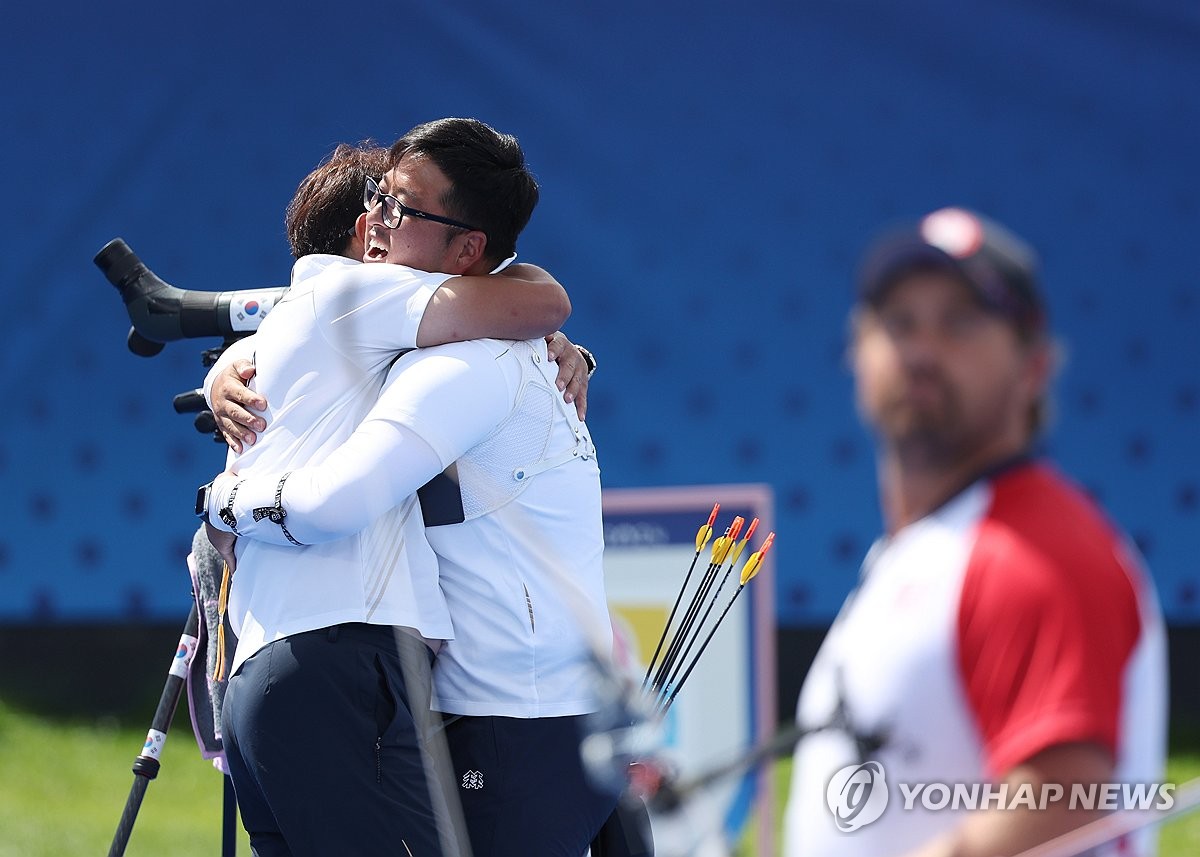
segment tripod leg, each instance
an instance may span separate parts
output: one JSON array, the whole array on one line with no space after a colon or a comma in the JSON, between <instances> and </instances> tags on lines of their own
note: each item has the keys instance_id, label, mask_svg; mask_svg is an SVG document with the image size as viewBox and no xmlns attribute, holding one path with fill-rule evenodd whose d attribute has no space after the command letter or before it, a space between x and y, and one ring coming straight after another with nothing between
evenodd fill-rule
<instances>
[{"instance_id":1,"label":"tripod leg","mask_svg":"<svg viewBox=\"0 0 1200 857\"><path fill-rule=\"evenodd\" d=\"M224 786L223 819L222 832L222 857L236 857L237 841L237 803L231 777L223 774Z\"/></svg>"},{"instance_id":2,"label":"tripod leg","mask_svg":"<svg viewBox=\"0 0 1200 857\"><path fill-rule=\"evenodd\" d=\"M154 716L142 751L133 762L134 781L109 851L109 857L122 857L126 848L149 781L156 777L160 768L159 756L184 687L188 669L196 651L199 616L197 608L193 603Z\"/></svg>"}]
</instances>

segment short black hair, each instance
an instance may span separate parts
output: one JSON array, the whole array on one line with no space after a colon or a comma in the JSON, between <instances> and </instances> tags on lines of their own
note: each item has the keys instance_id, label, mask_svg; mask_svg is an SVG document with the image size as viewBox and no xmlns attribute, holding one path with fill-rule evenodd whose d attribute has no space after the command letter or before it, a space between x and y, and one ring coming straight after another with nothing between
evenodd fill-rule
<instances>
[{"instance_id":1,"label":"short black hair","mask_svg":"<svg viewBox=\"0 0 1200 857\"><path fill-rule=\"evenodd\" d=\"M472 118L443 118L416 126L394 143L390 150L389 168L393 167L406 155L428 157L449 180L451 189L441 201L450 217L475 226L488 237L485 258L497 263L515 253L517 237L527 224L539 199L538 183L527 167L523 151L516 137L499 132L485 123Z\"/></svg>"}]
</instances>

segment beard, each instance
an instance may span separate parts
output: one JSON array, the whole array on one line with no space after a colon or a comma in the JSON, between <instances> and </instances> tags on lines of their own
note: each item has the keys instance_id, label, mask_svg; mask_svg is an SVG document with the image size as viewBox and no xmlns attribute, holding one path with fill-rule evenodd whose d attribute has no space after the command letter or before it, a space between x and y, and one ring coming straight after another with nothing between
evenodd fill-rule
<instances>
[{"instance_id":1,"label":"beard","mask_svg":"<svg viewBox=\"0 0 1200 857\"><path fill-rule=\"evenodd\" d=\"M872 421L876 433L883 443L909 464L925 466L951 464L965 458L978 442L981 432L972 429L968 422L962 398L940 373L925 371L911 375L885 396Z\"/></svg>"}]
</instances>

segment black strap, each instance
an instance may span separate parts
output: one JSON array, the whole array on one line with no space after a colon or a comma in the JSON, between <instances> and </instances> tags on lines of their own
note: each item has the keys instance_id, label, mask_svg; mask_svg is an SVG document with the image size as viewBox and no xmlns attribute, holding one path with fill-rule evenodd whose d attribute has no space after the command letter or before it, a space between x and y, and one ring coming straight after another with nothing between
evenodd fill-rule
<instances>
[{"instance_id":1,"label":"black strap","mask_svg":"<svg viewBox=\"0 0 1200 857\"><path fill-rule=\"evenodd\" d=\"M466 520L460 485L458 481L456 465L452 464L444 472L434 477L416 492L420 503L425 527L443 526L462 523Z\"/></svg>"}]
</instances>

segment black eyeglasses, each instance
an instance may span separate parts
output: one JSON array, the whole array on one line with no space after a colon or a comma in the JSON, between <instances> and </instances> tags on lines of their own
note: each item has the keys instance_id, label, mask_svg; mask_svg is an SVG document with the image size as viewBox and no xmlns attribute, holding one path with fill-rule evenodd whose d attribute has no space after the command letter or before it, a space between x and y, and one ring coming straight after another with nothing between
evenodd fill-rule
<instances>
[{"instance_id":1,"label":"black eyeglasses","mask_svg":"<svg viewBox=\"0 0 1200 857\"><path fill-rule=\"evenodd\" d=\"M478 228L456 220L418 210L404 205L394 196L381 192L377 181L367 176L364 192L363 201L365 209L370 212L378 205L383 204L382 217L384 225L391 229L399 226L404 216L419 218L470 231L484 231Z\"/></svg>"}]
</instances>

